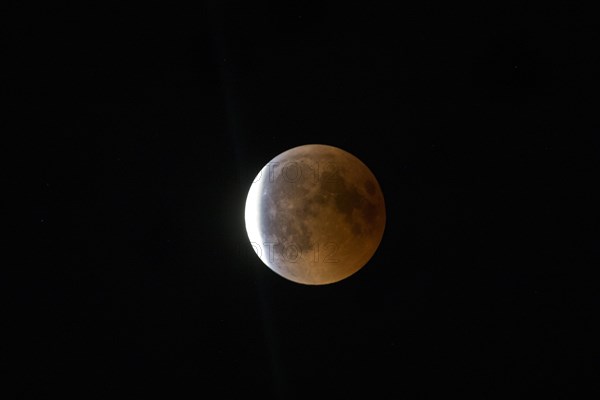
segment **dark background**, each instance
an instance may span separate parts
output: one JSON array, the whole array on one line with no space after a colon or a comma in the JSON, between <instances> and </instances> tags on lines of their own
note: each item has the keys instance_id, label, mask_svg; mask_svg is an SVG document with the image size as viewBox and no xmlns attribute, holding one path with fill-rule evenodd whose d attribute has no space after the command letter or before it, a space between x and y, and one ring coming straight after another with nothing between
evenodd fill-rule
<instances>
[{"instance_id":1,"label":"dark background","mask_svg":"<svg viewBox=\"0 0 600 400\"><path fill-rule=\"evenodd\" d=\"M17 335L6 345L18 355L8 363L19 398L41 398L53 393L87 398L140 397L152 394L206 396L216 389L217 397L258 395L263 398L348 397L398 398L444 394L475 394L480 398L527 398L548 390L554 398L572 398L592 386L600 368L596 323L600 301L595 273L599 260L597 175L600 151L598 135L598 26L591 10L576 9L569 3L532 6L487 2L474 8L443 2L361 5L297 2L216 2L192 5L147 2L143 8L103 2L101 7L53 4L39 7L23 3L6 6L4 86L11 100L5 111L18 122L4 128L21 146L7 148L20 158L9 170L16 172L27 211L20 218L26 228L15 235L26 247L7 267L19 277L5 282L15 319L8 324ZM353 153L369 166L380 182L387 204L387 228L378 252L363 269L343 282L319 287L303 286L282 279L261 263L248 245L243 216L245 197L255 175L271 158L292 147L311 143L331 144Z\"/></svg>"}]
</instances>

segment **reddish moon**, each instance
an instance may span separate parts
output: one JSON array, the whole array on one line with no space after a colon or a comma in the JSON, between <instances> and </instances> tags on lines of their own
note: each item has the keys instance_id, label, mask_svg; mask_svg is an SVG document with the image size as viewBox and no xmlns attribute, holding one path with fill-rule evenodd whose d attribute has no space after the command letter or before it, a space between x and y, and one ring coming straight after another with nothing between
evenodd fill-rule
<instances>
[{"instance_id":1,"label":"reddish moon","mask_svg":"<svg viewBox=\"0 0 600 400\"><path fill-rule=\"evenodd\" d=\"M372 258L382 240L386 219L384 199L379 183L368 167L355 156L341 149L329 145L311 144L293 148L278 155L263 167L250 187L245 206L245 225L251 245L264 264L282 277L301 284L320 285L333 283L345 279L359 270Z\"/></svg>"}]
</instances>

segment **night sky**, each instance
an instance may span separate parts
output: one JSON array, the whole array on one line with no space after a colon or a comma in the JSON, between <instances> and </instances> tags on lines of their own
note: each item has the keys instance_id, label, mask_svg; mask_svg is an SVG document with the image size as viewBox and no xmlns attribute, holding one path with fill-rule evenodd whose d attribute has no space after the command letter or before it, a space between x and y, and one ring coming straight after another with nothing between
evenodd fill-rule
<instances>
[{"instance_id":1,"label":"night sky","mask_svg":"<svg viewBox=\"0 0 600 400\"><path fill-rule=\"evenodd\" d=\"M16 336L6 343L18 356L8 363L19 398L47 398L51 393L87 399L161 395L194 398L348 398L352 396L385 399L476 394L478 398L529 398L549 390L555 398L579 398L600 372L600 353L596 344L600 281L594 276L600 262L598 174L600 159L598 83L600 31L592 12L568 4L533 6L486 2L474 8L447 2L417 2L350 5L291 1L254 2L214 1L192 5L146 2L143 8L103 2L101 6L16 4L7 8L4 87L10 100L5 112L19 120L9 131L20 146L8 148L20 159L10 167L18 176L17 193L27 195L17 238L27 248L4 266L18 277L3 282L10 297L10 329ZM304 286L285 280L264 266L250 247L244 225L244 204L252 179L269 160L291 147L313 143L330 144L356 155L374 172L386 196L387 225L379 250L362 270L344 281L324 286Z\"/></svg>"}]
</instances>

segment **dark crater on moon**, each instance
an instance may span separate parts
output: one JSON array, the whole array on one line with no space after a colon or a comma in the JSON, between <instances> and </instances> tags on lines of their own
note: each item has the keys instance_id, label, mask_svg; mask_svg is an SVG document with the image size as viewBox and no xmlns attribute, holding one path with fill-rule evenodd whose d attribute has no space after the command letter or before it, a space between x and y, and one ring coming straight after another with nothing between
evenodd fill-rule
<instances>
[{"instance_id":1,"label":"dark crater on moon","mask_svg":"<svg viewBox=\"0 0 600 400\"><path fill-rule=\"evenodd\" d=\"M344 215L344 220L351 226L353 234L360 235L370 232L373 227L371 223L376 216L378 210L376 205L371 203L364 195L359 192L356 186L349 182L341 175L339 171L330 172L326 171L321 182L321 191L332 195L336 209ZM371 194L375 193L375 187L374 183L367 180L365 184L367 192ZM356 210L361 216L356 219L353 214Z\"/></svg>"}]
</instances>

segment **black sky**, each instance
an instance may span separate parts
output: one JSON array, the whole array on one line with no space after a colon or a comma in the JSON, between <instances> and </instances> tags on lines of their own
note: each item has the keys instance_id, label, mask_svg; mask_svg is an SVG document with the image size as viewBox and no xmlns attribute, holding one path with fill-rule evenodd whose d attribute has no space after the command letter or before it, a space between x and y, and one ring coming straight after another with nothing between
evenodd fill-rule
<instances>
[{"instance_id":1,"label":"black sky","mask_svg":"<svg viewBox=\"0 0 600 400\"><path fill-rule=\"evenodd\" d=\"M529 398L548 389L558 398L572 398L594 380L600 367L597 345L598 280L593 277L599 261L597 176L600 153L597 118L599 30L590 11L563 4L537 7L504 3L465 7L449 3L357 5L298 2L221 2L191 5L146 3L143 8L104 4L98 7L75 5L7 6L5 87L11 100L6 113L19 119L17 124L5 127L17 141L19 192L27 194L23 241L28 249L9 265L19 278L5 281L16 319L14 343L17 398L39 398L58 393L86 398L139 397L157 393L200 396L217 389L218 397L259 395L264 398L347 397L397 398L445 394L474 394L481 398ZM262 264L248 245L243 216L245 197L255 175L271 158L292 147L313 142L334 145L357 155L376 174L387 201L387 227L381 246L367 266L345 281L322 287L302 286L282 279Z\"/></svg>"}]
</instances>

